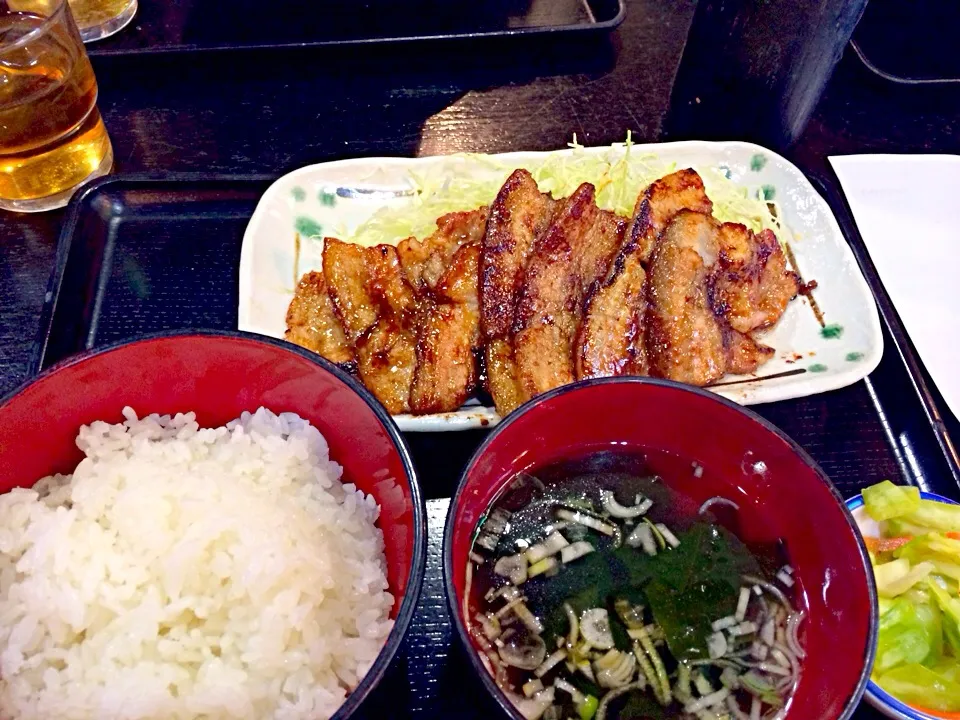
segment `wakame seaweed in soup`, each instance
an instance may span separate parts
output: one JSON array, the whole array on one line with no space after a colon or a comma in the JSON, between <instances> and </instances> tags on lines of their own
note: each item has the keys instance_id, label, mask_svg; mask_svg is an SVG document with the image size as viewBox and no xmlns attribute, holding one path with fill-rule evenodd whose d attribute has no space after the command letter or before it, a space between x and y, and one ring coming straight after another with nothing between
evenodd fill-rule
<instances>
[{"instance_id":1,"label":"wakame seaweed in soup","mask_svg":"<svg viewBox=\"0 0 960 720\"><path fill-rule=\"evenodd\" d=\"M486 666L522 715L532 720L609 720L681 718L765 720L782 717L798 681L804 652L797 633L804 614L794 600L795 581L782 544L749 547L738 538L742 512L734 501L718 496L699 504L670 484L672 479L700 480L705 470L665 453L649 452L641 455L601 453L519 474L494 503L475 534L467 575L468 625Z\"/></svg>"}]
</instances>

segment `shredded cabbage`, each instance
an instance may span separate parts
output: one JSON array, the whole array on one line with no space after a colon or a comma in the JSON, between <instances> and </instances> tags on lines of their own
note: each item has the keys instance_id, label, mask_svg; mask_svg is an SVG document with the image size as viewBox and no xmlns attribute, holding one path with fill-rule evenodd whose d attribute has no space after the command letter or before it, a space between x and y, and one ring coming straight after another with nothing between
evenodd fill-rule
<instances>
[{"instance_id":1,"label":"shredded cabbage","mask_svg":"<svg viewBox=\"0 0 960 720\"><path fill-rule=\"evenodd\" d=\"M448 170L410 174L415 193L413 201L382 208L358 227L349 239L362 245L393 244L412 236L421 239L436 231L436 219L449 212L471 210L491 203L506 179L516 167L487 155L463 154L457 156L474 165L469 176L451 176ZM525 163L541 190L559 198L569 196L581 183L590 182L597 188L597 202L600 207L627 217L632 215L638 194L653 181L676 170L676 163L666 163L653 153L637 153L629 133L626 142L613 144L606 153L587 153L574 136L570 151L551 153L535 163ZM694 166L703 179L707 193L714 204L714 216L722 221L742 223L756 232L767 228L780 235L779 208L775 202L764 200L762 190L741 186L727 177L728 172L723 168Z\"/></svg>"}]
</instances>

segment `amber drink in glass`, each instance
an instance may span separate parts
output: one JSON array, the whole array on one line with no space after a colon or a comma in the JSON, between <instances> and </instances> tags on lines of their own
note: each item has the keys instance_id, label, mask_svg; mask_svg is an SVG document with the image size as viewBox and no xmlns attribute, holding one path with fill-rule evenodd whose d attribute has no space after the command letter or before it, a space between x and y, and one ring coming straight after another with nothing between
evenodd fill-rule
<instances>
[{"instance_id":1,"label":"amber drink in glass","mask_svg":"<svg viewBox=\"0 0 960 720\"><path fill-rule=\"evenodd\" d=\"M65 205L75 190L86 181L109 172L113 160L111 144L97 107L97 83L76 26L64 0L20 0L0 3L0 208L26 212L47 210Z\"/></svg>"}]
</instances>

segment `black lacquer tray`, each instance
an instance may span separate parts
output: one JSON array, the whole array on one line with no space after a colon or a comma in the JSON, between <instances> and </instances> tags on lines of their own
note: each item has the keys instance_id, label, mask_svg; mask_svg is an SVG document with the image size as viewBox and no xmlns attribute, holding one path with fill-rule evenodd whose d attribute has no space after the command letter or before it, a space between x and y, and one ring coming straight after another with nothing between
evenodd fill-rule
<instances>
[{"instance_id":1,"label":"black lacquer tray","mask_svg":"<svg viewBox=\"0 0 960 720\"><path fill-rule=\"evenodd\" d=\"M625 11L623 0L495 0L482 2L439 0L329 0L318 4L296 0L235 0L227 4L217 0L177 0L173 2L141 1L133 22L116 35L88 45L90 55L121 55L239 49L363 45L416 40L458 40L513 36L605 32L622 23Z\"/></svg>"},{"instance_id":2,"label":"black lacquer tray","mask_svg":"<svg viewBox=\"0 0 960 720\"><path fill-rule=\"evenodd\" d=\"M115 176L98 181L76 195L67 212L34 357L35 371L79 351L147 333L178 329L236 329L239 260L243 231L270 177ZM879 282L840 196L829 182L816 182L831 203L878 298L884 326L885 354L878 369L865 380L844 389L807 398L752 407L792 436L817 460L845 496L855 495L864 487L885 478L911 483L960 500L960 485L948 425L939 412L937 398ZM363 709L365 718L496 718L498 711L485 697L482 686L472 677L453 636L442 589L441 540L446 510L460 471L488 431L406 433L427 501L429 540L426 578L415 618L393 668ZM881 717L863 704L856 718Z\"/></svg>"}]
</instances>

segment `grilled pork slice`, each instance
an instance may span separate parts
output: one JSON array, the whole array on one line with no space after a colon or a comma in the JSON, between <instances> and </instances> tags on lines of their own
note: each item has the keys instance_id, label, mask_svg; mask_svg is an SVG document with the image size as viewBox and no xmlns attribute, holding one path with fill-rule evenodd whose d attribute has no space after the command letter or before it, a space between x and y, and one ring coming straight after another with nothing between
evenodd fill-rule
<instances>
[{"instance_id":1,"label":"grilled pork slice","mask_svg":"<svg viewBox=\"0 0 960 720\"><path fill-rule=\"evenodd\" d=\"M349 341L355 343L379 319L379 301L373 297L371 276L367 266L367 249L351 243L342 242L333 238L325 238L323 253L323 272L325 284L335 313L340 322Z\"/></svg>"},{"instance_id":2,"label":"grilled pork slice","mask_svg":"<svg viewBox=\"0 0 960 720\"><path fill-rule=\"evenodd\" d=\"M712 203L706 194L702 179L696 171L688 168L677 171L655 181L638 197L631 223L627 231L626 244L623 250L623 255L637 253L642 263L647 263L652 255L657 238L677 214L683 210L689 210L709 215L712 211Z\"/></svg>"},{"instance_id":3,"label":"grilled pork slice","mask_svg":"<svg viewBox=\"0 0 960 720\"><path fill-rule=\"evenodd\" d=\"M796 273L788 269L786 258L774 233L766 229L757 235L741 224L723 223L718 232L719 254L712 298L714 311L726 318L733 329L743 333L772 325L778 321L789 303L799 292L800 280Z\"/></svg>"},{"instance_id":4,"label":"grilled pork slice","mask_svg":"<svg viewBox=\"0 0 960 720\"><path fill-rule=\"evenodd\" d=\"M415 318L417 298L401 270L396 248L388 245L365 247L331 238L326 238L323 252L323 266L324 278L333 307L344 328L347 337L355 342L384 314L394 315L399 325L405 327L411 326Z\"/></svg>"},{"instance_id":5,"label":"grilled pork slice","mask_svg":"<svg viewBox=\"0 0 960 720\"><path fill-rule=\"evenodd\" d=\"M287 312L286 319L287 329L285 335L287 340L319 354L333 363L351 363L355 358L353 347L347 338L334 310L325 286L323 274L319 272L308 272L301 278Z\"/></svg>"},{"instance_id":6,"label":"grilled pork slice","mask_svg":"<svg viewBox=\"0 0 960 720\"><path fill-rule=\"evenodd\" d=\"M517 376L517 368L514 360L513 349L510 338L487 340L484 349L484 356L487 379L487 388L494 401L497 411L502 417L523 403L524 397Z\"/></svg>"},{"instance_id":7,"label":"grilled pork slice","mask_svg":"<svg viewBox=\"0 0 960 720\"><path fill-rule=\"evenodd\" d=\"M585 183L559 205L549 228L537 241L527 268L524 286L516 307L513 338L514 355L523 399L527 399L560 385L575 381L573 343L580 323L584 297L588 288L607 272L614 255L620 247L626 223L611 213L599 209L595 203L595 187Z\"/></svg>"},{"instance_id":8,"label":"grilled pork slice","mask_svg":"<svg viewBox=\"0 0 960 720\"><path fill-rule=\"evenodd\" d=\"M480 254L479 241L462 246L453 256L449 266L437 281L431 298L424 303L416 333L416 368L410 394L411 413L421 414L453 411L460 407L475 388L478 374L474 351L480 344L478 285L478 273Z\"/></svg>"},{"instance_id":9,"label":"grilled pork slice","mask_svg":"<svg viewBox=\"0 0 960 720\"><path fill-rule=\"evenodd\" d=\"M734 374L749 374L754 372L764 363L771 359L775 351L771 348L759 343L749 335L735 330L728 326L724 326L724 341L727 361L726 372Z\"/></svg>"},{"instance_id":10,"label":"grilled pork slice","mask_svg":"<svg viewBox=\"0 0 960 720\"><path fill-rule=\"evenodd\" d=\"M481 333L484 341L488 388L501 415L505 415L518 405L523 394L516 384L516 369L513 358L511 340L516 303L523 285L526 267L536 241L549 226L555 203L548 195L540 192L535 181L528 171L518 168L507 180L491 206L481 249L479 300Z\"/></svg>"},{"instance_id":11,"label":"grilled pork slice","mask_svg":"<svg viewBox=\"0 0 960 720\"><path fill-rule=\"evenodd\" d=\"M387 315L376 322L358 341L356 347L358 373L365 387L370 390L391 414L400 414L410 411L409 397L416 365L415 336L413 332L400 326L394 317Z\"/></svg>"},{"instance_id":12,"label":"grilled pork slice","mask_svg":"<svg viewBox=\"0 0 960 720\"><path fill-rule=\"evenodd\" d=\"M433 290L449 266L454 255L463 245L480 241L485 231L488 213L487 206L471 211L450 213L437 219L437 230L421 242L413 237L398 243L397 250L401 266L410 285L418 293L428 289Z\"/></svg>"},{"instance_id":13,"label":"grilled pork slice","mask_svg":"<svg viewBox=\"0 0 960 720\"><path fill-rule=\"evenodd\" d=\"M584 315L574 347L575 372L578 379L595 377L648 374L645 325L647 307L646 292L647 276L637 254L630 254L618 265L607 282L596 286L588 294Z\"/></svg>"},{"instance_id":14,"label":"grilled pork slice","mask_svg":"<svg viewBox=\"0 0 960 720\"><path fill-rule=\"evenodd\" d=\"M707 215L683 211L670 224L658 241L650 265L649 283L648 336L647 340L651 374L701 386L714 382L727 373L750 374L772 357L774 351L731 326L723 316L716 313L709 300L720 262L722 226Z\"/></svg>"},{"instance_id":15,"label":"grilled pork slice","mask_svg":"<svg viewBox=\"0 0 960 720\"><path fill-rule=\"evenodd\" d=\"M540 192L535 181L528 171L519 168L507 180L492 204L483 241L480 269L481 330L486 339L508 337L512 329L515 304L524 279L525 270L536 239L545 232L550 223L554 202L548 195Z\"/></svg>"},{"instance_id":16,"label":"grilled pork slice","mask_svg":"<svg viewBox=\"0 0 960 720\"><path fill-rule=\"evenodd\" d=\"M409 411L409 397L416 361L414 330L419 308L418 299L403 275L395 246L382 245L366 248L329 238L325 242L323 254L324 277L333 308L344 329L346 337L355 344L358 372L364 384L393 415Z\"/></svg>"},{"instance_id":17,"label":"grilled pork slice","mask_svg":"<svg viewBox=\"0 0 960 720\"><path fill-rule=\"evenodd\" d=\"M683 210L670 223L657 243L649 268L648 350L651 374L699 386L707 385L725 375L727 362L722 326L709 304L708 281L718 253L717 224L709 215Z\"/></svg>"},{"instance_id":18,"label":"grilled pork slice","mask_svg":"<svg viewBox=\"0 0 960 720\"><path fill-rule=\"evenodd\" d=\"M365 249L366 263L370 281L370 294L379 302L380 316L391 315L400 327L407 329L412 328L415 323L418 310L418 297L407 281L400 265L396 247L388 245L379 245Z\"/></svg>"},{"instance_id":19,"label":"grilled pork slice","mask_svg":"<svg viewBox=\"0 0 960 720\"><path fill-rule=\"evenodd\" d=\"M708 214L712 211L712 204L707 196L700 176L691 168L672 173L652 183L639 197L623 245L603 282L596 285L588 294L583 320L575 347L576 374L578 378L619 375L646 375L648 371L645 332L647 274L644 267L651 255L657 238L677 213L685 209Z\"/></svg>"}]
</instances>

